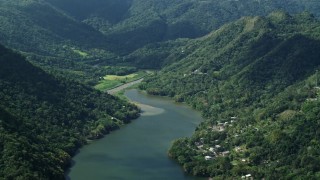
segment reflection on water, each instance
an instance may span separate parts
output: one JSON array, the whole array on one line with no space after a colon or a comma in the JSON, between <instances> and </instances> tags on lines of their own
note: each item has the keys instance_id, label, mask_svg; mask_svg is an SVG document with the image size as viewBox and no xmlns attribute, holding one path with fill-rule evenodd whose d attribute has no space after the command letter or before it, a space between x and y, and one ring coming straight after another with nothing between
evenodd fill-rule
<instances>
[{"instance_id":1,"label":"reflection on water","mask_svg":"<svg viewBox=\"0 0 320 180\"><path fill-rule=\"evenodd\" d=\"M79 153L73 159L75 164L70 170L68 177L72 180L86 180L90 179L97 180L174 180L194 180L199 178L188 176L183 172L182 168L169 158L167 154L173 140L183 137L191 136L197 126L202 120L199 113L181 104L178 104L165 98L161 98L142 94L135 90L128 90L125 94L132 102L137 102L143 112L141 117L135 120L122 128L107 135L102 139L93 142L89 145L82 148Z\"/></svg>"}]
</instances>

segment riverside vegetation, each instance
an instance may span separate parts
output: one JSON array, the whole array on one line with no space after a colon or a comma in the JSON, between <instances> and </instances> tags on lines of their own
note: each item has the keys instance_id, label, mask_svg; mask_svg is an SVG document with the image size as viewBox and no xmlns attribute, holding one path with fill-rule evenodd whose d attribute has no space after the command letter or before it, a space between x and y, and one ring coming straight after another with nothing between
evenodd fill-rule
<instances>
[{"instance_id":1,"label":"riverside vegetation","mask_svg":"<svg viewBox=\"0 0 320 180\"><path fill-rule=\"evenodd\" d=\"M79 0L28 0L22 1L0 0L0 43L7 47L0 46L0 179L64 179L63 173L75 151L89 139L97 138L137 117L139 110L134 106L118 98L100 92L91 88L100 83L109 84L100 80L107 75L125 76L136 73L143 69L161 70L145 80L140 87L151 94L169 96L180 102L186 102L194 108L201 111L208 120L201 124L191 138L177 140L169 152L170 156L178 161L188 173L200 176L208 176L218 178L236 178L249 174L255 178L268 178L272 179L287 178L319 179L319 170L318 91L319 42L320 32L318 19L320 2L303 0L280 1L276 0L207 1L179 0L95 0L91 1Z\"/></svg>"},{"instance_id":2,"label":"riverside vegetation","mask_svg":"<svg viewBox=\"0 0 320 180\"><path fill-rule=\"evenodd\" d=\"M139 86L151 94L169 96L180 102L186 102L196 109L201 111L208 120L201 124L191 138L185 138L175 141L169 152L170 156L181 164L187 172L199 176L214 177L218 179L230 179L239 178L246 175L258 179L264 178L271 179L320 179L319 152L320 143L319 128L319 98L318 75L317 70L320 64L320 23L312 15L305 13L294 16L281 12L275 12L266 17L246 17L226 25L202 38L190 41L180 48L184 49L182 57L166 67L153 77L147 78L145 83Z\"/></svg>"},{"instance_id":3,"label":"riverside vegetation","mask_svg":"<svg viewBox=\"0 0 320 180\"><path fill-rule=\"evenodd\" d=\"M95 139L100 137L112 130L119 128L122 124L127 123L132 119L137 118L139 111L136 107L113 96L96 91L85 85L59 77L50 75L26 61L23 57L1 46L0 49L0 84L1 88L0 97L0 167L0 177L4 179L64 179L64 170L70 162L70 158L80 146L86 143L86 138Z\"/></svg>"}]
</instances>

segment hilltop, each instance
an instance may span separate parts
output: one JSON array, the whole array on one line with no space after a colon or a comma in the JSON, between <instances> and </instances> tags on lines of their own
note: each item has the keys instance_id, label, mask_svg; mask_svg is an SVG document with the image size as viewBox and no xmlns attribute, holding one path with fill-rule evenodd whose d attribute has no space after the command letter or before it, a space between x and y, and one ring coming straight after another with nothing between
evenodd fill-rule
<instances>
[{"instance_id":1,"label":"hilltop","mask_svg":"<svg viewBox=\"0 0 320 180\"><path fill-rule=\"evenodd\" d=\"M283 12L275 12L265 17L244 17L234 22L225 25L204 37L189 42L184 46L180 46L184 51L184 55L164 68L156 76L148 78L141 88L152 94L170 96L177 101L184 102L201 111L208 120L201 124L192 137L177 140L169 152L170 156L179 162L188 173L200 176L207 176L224 179L229 178L237 178L249 174L256 179L302 178L304 179L319 178L320 167L315 163L319 161L319 155L316 150L320 145L317 130L319 126L317 116L319 112L317 107L319 103L317 82L318 76L316 72L320 64L320 27L320 23L312 15L305 13L293 16Z\"/></svg>"},{"instance_id":2,"label":"hilltop","mask_svg":"<svg viewBox=\"0 0 320 180\"><path fill-rule=\"evenodd\" d=\"M293 0L287 1L267 0L255 1L257 0L225 1L215 0L199 1L189 0L185 1L175 0L125 0L121 1L113 0L95 0L91 1L79 0L39 0L17 1L1 0L0 16L1 28L1 42L6 46L26 52L33 52L38 54L75 59L79 59L83 58L92 61L104 57L104 62L113 59L117 59L117 55L127 54L148 44L158 42L180 38L193 38L202 36L220 27L226 23L233 21L243 16L262 15L266 15L276 10L283 10L290 13L297 13L303 11L309 11L319 18L320 14L317 10L320 5L320 3L315 1L307 1Z\"/></svg>"}]
</instances>

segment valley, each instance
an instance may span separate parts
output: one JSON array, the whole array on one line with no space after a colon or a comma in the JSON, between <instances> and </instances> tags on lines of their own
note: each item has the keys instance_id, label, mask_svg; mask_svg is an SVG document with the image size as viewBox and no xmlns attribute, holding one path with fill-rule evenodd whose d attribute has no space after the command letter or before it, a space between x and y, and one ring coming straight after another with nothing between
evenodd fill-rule
<instances>
[{"instance_id":1,"label":"valley","mask_svg":"<svg viewBox=\"0 0 320 180\"><path fill-rule=\"evenodd\" d=\"M167 98L155 97L140 93L136 90L129 90L125 92L125 96L135 103L142 109L142 113L140 117L129 125L122 128L119 131L113 132L105 138L91 143L91 144L80 149L80 153L74 157L75 164L71 169L68 175L71 179L94 179L98 180L109 179L168 179L176 180L180 179L197 180L202 180L205 178L199 178L186 175L180 166L167 156L167 151L174 139L182 137L190 136L196 127L202 120L200 114L182 104L177 104Z\"/></svg>"},{"instance_id":2,"label":"valley","mask_svg":"<svg viewBox=\"0 0 320 180\"><path fill-rule=\"evenodd\" d=\"M158 136L175 135L165 140L157 138L151 141L165 143L159 156L153 154L148 164L166 161L166 165L175 169L173 173L180 179L206 178L223 179L253 178L258 179L320 179L320 174L319 95L320 39L320 2L303 0L246 0L232 1L210 0L205 1L181 0L31 0L22 1L0 0L0 179L65 179L65 174L78 150L92 140L103 138L83 148L89 149L100 143L104 150L112 153L117 144L127 150L133 142L121 143L127 130L138 131L137 125L153 132L159 131ZM150 122L156 119L164 124L162 129L155 124L145 124L144 106L130 102L123 97L129 93L139 100L150 101L160 95L158 103L167 98L187 105L202 114L202 121L194 110L186 109L178 113L184 117L174 118L148 116ZM198 121L184 131L183 122L175 120L191 118L191 122ZM133 85L141 91L151 95L141 95L134 90L118 93ZM163 109L176 109L176 103L158 104ZM122 172L124 167L117 167L117 174L130 175L122 178L129 179L131 172ZM110 168L117 163L106 158L98 162L105 161ZM121 163L134 165L128 157ZM183 130L172 130L172 126L179 127ZM139 180L139 172L133 176ZM151 132L143 137L154 136ZM151 179L151 174L144 179ZM176 117L175 113L167 115ZM187 175L183 174L181 167Z\"/></svg>"}]
</instances>

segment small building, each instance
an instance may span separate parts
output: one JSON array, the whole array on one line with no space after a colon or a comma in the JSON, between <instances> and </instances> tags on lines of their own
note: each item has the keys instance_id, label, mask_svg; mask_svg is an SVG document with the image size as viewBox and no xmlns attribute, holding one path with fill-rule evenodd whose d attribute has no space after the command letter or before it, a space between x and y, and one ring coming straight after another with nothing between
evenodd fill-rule
<instances>
[{"instance_id":1,"label":"small building","mask_svg":"<svg viewBox=\"0 0 320 180\"><path fill-rule=\"evenodd\" d=\"M205 160L209 160L214 159L210 156L205 156Z\"/></svg>"},{"instance_id":2,"label":"small building","mask_svg":"<svg viewBox=\"0 0 320 180\"><path fill-rule=\"evenodd\" d=\"M231 153L229 152L231 151L224 151L223 153L222 151L222 156L226 156Z\"/></svg>"},{"instance_id":3,"label":"small building","mask_svg":"<svg viewBox=\"0 0 320 180\"><path fill-rule=\"evenodd\" d=\"M196 147L201 150L203 147L203 145L199 145L199 146Z\"/></svg>"},{"instance_id":4,"label":"small building","mask_svg":"<svg viewBox=\"0 0 320 180\"><path fill-rule=\"evenodd\" d=\"M237 152L241 152L242 150L242 148L238 146L236 147L235 148L236 153Z\"/></svg>"}]
</instances>

